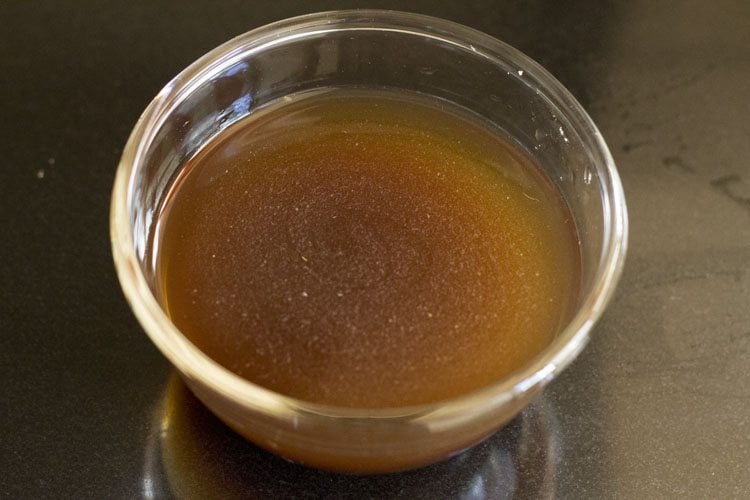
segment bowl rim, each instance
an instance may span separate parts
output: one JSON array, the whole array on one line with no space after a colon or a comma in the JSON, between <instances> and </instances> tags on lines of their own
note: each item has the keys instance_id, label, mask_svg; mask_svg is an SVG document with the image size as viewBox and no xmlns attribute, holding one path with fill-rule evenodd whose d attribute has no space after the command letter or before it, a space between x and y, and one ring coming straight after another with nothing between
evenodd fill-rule
<instances>
[{"instance_id":1,"label":"bowl rim","mask_svg":"<svg viewBox=\"0 0 750 500\"><path fill-rule=\"evenodd\" d=\"M623 188L612 156L601 134L587 113L569 91L538 63L511 46L486 34L454 22L420 14L381 10L340 10L313 13L282 20L246 32L217 47L195 61L170 81L148 105L131 132L117 169L112 194L110 213L110 236L115 267L125 296L144 330L167 358L188 380L197 381L228 399L270 415L291 417L305 414L330 417L387 421L406 418L428 422L441 419L452 419L476 408L494 408L527 396L543 387L579 354L589 339L591 329L610 300L623 269L628 237L628 220ZM445 400L424 404L390 408L355 408L315 403L283 395L242 378L213 361L182 335L157 302L139 265L130 222L135 173L156 133L170 112L190 93L208 80L217 71L249 53L302 37L342 30L394 31L432 38L472 51L498 64L510 62L518 67L524 79L539 88L549 100L564 112L564 116L599 157L593 166L602 181L604 239L597 269L591 288L582 298L579 308L567 325L545 349L522 367L494 383L469 393Z\"/></svg>"}]
</instances>

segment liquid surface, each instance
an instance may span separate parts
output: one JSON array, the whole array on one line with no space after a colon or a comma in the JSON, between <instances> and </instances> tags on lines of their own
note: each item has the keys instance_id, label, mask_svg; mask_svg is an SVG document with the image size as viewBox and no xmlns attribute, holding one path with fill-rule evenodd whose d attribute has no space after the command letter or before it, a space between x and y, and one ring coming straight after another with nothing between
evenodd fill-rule
<instances>
[{"instance_id":1,"label":"liquid surface","mask_svg":"<svg viewBox=\"0 0 750 500\"><path fill-rule=\"evenodd\" d=\"M224 367L266 388L308 401L364 408L403 406L432 402L471 392L494 382L528 362L552 341L576 298L579 270L577 239L569 214L558 194L525 156L480 120L446 103L386 92L338 91L298 97L260 112L226 129L185 167L164 203L159 223L157 257L160 300L175 324L196 346Z\"/></svg>"}]
</instances>

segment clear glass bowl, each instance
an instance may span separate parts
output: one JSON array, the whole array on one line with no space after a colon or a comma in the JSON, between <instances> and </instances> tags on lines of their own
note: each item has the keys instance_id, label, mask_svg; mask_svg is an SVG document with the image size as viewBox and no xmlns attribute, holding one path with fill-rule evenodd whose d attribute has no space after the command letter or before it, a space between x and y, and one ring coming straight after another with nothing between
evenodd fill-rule
<instances>
[{"instance_id":1,"label":"clear glass bowl","mask_svg":"<svg viewBox=\"0 0 750 500\"><path fill-rule=\"evenodd\" d=\"M486 438L515 415L581 351L613 291L623 266L627 236L627 214L621 183L607 146L586 112L557 80L522 53L491 37L461 25L421 15L387 11L336 11L309 15L278 22L243 34L205 55L169 82L145 110L127 142L116 176L111 205L111 237L115 264L126 297L147 334L179 371L190 389L224 422L246 438L271 451L301 463L332 470L355 472L386 472L416 467L445 458ZM448 99L496 123L536 160L567 201L579 232L582 267L582 287L576 312L550 345L523 368L485 388L451 400L419 406L378 410L341 408L302 401L270 391L237 376L212 361L183 336L160 307L153 292L155 286L153 237L160 201L182 165L217 133L268 103L300 91L350 86L400 89Z\"/></svg>"}]
</instances>

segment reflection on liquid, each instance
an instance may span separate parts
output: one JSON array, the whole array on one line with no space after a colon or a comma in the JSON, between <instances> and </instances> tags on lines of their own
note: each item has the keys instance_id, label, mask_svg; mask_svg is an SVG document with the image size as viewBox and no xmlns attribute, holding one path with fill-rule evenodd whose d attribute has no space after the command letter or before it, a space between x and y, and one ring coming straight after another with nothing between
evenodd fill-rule
<instances>
[{"instance_id":1,"label":"reflection on liquid","mask_svg":"<svg viewBox=\"0 0 750 500\"><path fill-rule=\"evenodd\" d=\"M543 396L538 398L511 422L485 442L446 461L422 469L395 474L375 476L352 476L319 471L288 462L252 445L226 427L193 396L178 376L173 375L169 381L165 395L155 415L152 432L146 446L142 492L145 498L302 498L452 498L469 499L552 498L554 494L554 469L557 462L556 420Z\"/></svg>"}]
</instances>

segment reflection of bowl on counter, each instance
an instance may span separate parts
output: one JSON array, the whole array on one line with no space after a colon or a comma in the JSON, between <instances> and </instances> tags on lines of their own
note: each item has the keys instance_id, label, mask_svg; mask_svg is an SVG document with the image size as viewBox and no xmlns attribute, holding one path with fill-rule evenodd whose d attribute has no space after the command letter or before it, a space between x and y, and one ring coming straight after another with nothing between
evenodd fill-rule
<instances>
[{"instance_id":1,"label":"reflection of bowl on counter","mask_svg":"<svg viewBox=\"0 0 750 500\"><path fill-rule=\"evenodd\" d=\"M484 442L446 461L417 470L379 476L351 476L311 469L286 461L250 444L224 425L204 407L176 375L169 382L163 399L154 416L152 433L145 452L144 473L144 488L156 497L173 495L178 498L296 498L301 497L360 498L368 496L388 498L533 498L554 498L555 463L559 462L555 414L542 396L536 399L505 427Z\"/></svg>"}]
</instances>

